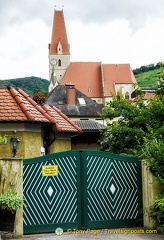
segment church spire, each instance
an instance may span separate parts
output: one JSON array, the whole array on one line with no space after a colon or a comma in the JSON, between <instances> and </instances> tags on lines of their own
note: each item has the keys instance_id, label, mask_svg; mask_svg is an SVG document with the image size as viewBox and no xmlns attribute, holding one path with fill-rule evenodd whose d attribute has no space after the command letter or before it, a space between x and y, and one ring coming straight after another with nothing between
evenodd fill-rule
<instances>
[{"instance_id":1,"label":"church spire","mask_svg":"<svg viewBox=\"0 0 164 240\"><path fill-rule=\"evenodd\" d=\"M55 74L56 78L56 84L60 84L68 67L69 67L70 61L70 55L69 46L67 38L67 34L66 30L64 17L63 10L55 10L54 13L51 42L49 45L49 78L50 82L49 87L49 93L55 86L54 81L52 81L52 73Z\"/></svg>"},{"instance_id":2,"label":"church spire","mask_svg":"<svg viewBox=\"0 0 164 240\"><path fill-rule=\"evenodd\" d=\"M67 36L65 24L63 12L63 10L61 11L54 11L54 18L53 22L52 35L50 47L50 54L58 54L58 48L59 42L62 47L62 54L70 55L68 54L70 54L68 40L67 41Z\"/></svg>"}]
</instances>

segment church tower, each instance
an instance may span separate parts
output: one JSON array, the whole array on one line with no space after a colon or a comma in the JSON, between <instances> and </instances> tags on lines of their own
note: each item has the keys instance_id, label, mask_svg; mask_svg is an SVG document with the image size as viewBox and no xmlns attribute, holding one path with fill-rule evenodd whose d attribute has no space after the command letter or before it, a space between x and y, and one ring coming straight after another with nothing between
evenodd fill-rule
<instances>
[{"instance_id":1,"label":"church tower","mask_svg":"<svg viewBox=\"0 0 164 240\"><path fill-rule=\"evenodd\" d=\"M70 53L66 30L64 17L63 12L63 10L57 11L55 9L54 14L53 24L51 42L49 45L49 81L50 79L49 88L49 93L56 85L60 84L61 81L70 63Z\"/></svg>"}]
</instances>

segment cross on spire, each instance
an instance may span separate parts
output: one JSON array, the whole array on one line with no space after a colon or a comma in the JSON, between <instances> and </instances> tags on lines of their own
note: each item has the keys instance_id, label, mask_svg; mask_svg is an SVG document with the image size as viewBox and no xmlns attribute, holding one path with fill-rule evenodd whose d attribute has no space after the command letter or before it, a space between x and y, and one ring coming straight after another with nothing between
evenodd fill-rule
<instances>
[{"instance_id":1,"label":"cross on spire","mask_svg":"<svg viewBox=\"0 0 164 240\"><path fill-rule=\"evenodd\" d=\"M64 5L58 4L53 6L55 7L55 10L63 10L64 9Z\"/></svg>"}]
</instances>

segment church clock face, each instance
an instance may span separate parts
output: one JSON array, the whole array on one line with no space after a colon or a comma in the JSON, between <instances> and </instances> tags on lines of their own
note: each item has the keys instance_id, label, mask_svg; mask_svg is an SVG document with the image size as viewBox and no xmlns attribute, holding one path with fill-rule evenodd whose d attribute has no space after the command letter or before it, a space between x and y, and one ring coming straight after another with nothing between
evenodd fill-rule
<instances>
[{"instance_id":1,"label":"church clock face","mask_svg":"<svg viewBox=\"0 0 164 240\"><path fill-rule=\"evenodd\" d=\"M57 62L56 59L52 58L50 61L51 66L52 65L56 65Z\"/></svg>"}]
</instances>

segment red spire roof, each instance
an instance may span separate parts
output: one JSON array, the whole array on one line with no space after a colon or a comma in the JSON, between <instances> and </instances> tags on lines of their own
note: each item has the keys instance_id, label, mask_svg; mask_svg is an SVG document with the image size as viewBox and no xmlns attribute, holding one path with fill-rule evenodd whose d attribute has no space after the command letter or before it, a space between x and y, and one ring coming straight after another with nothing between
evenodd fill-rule
<instances>
[{"instance_id":1,"label":"red spire roof","mask_svg":"<svg viewBox=\"0 0 164 240\"><path fill-rule=\"evenodd\" d=\"M50 49L50 54L57 54L57 47L59 43L60 42L62 46L62 54L68 55L70 54L69 49L69 45L68 43L66 30L64 18L63 11L54 11L54 18L53 23L52 34L51 43L49 47Z\"/></svg>"},{"instance_id":2,"label":"red spire roof","mask_svg":"<svg viewBox=\"0 0 164 240\"><path fill-rule=\"evenodd\" d=\"M47 123L56 124L56 128L59 133L60 131L67 132L78 132L82 131L79 127L75 125L72 121L59 110L57 108L46 105L41 106L36 103L32 98L23 91L20 89L16 89L9 86L6 87L2 86L4 87L0 87L0 123L9 122L30 122Z\"/></svg>"}]
</instances>

